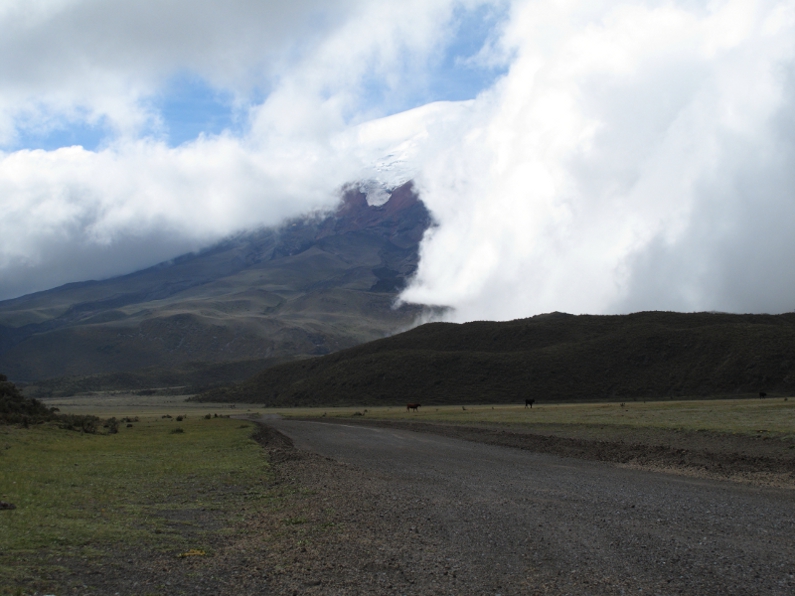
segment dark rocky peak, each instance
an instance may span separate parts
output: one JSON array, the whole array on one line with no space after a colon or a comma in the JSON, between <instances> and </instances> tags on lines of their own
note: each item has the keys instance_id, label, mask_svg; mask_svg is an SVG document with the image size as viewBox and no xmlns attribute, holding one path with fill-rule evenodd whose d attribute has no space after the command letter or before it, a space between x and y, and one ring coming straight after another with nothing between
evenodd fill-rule
<instances>
[{"instance_id":1,"label":"dark rocky peak","mask_svg":"<svg viewBox=\"0 0 795 596\"><path fill-rule=\"evenodd\" d=\"M273 254L275 258L294 255L306 250L324 238L352 233L365 233L387 239L392 244L402 249L416 248L426 229L433 223L430 214L418 196L412 183L408 182L393 191L388 201L381 205L371 205L367 202L366 195L356 187L351 187L344 191L340 204L334 212L324 217L312 216L291 220L279 230L279 242Z\"/></svg>"},{"instance_id":2,"label":"dark rocky peak","mask_svg":"<svg viewBox=\"0 0 795 596\"><path fill-rule=\"evenodd\" d=\"M329 235L360 231L374 233L387 238L397 246L406 247L419 243L425 231L432 223L430 214L416 192L412 182L408 182L393 191L388 201L381 205L374 206L367 203L366 195L357 188L350 188L343 194L342 201L336 212L325 221L319 230L318 239Z\"/></svg>"}]
</instances>

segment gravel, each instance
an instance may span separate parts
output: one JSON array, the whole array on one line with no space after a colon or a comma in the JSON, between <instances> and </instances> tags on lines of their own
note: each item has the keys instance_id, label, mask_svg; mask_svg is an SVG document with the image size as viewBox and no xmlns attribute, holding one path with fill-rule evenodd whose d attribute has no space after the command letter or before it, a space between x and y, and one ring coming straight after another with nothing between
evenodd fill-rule
<instances>
[{"instance_id":1,"label":"gravel","mask_svg":"<svg viewBox=\"0 0 795 596\"><path fill-rule=\"evenodd\" d=\"M268 584L274 594L789 594L795 593L795 548L792 537L795 526L795 491L666 474L399 429L288 420L267 419L262 439L284 481L303 493L284 513L298 517L297 532L283 535ZM279 438L274 429L291 440Z\"/></svg>"}]
</instances>

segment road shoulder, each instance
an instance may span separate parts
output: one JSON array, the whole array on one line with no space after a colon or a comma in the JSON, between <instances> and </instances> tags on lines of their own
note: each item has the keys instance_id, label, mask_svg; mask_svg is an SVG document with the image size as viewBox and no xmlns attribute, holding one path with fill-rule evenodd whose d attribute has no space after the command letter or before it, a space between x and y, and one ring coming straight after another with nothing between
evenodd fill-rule
<instances>
[{"instance_id":1,"label":"road shoulder","mask_svg":"<svg viewBox=\"0 0 795 596\"><path fill-rule=\"evenodd\" d=\"M359 417L334 418L330 417L294 418L332 424L343 424L407 430L433 434L464 440L592 461L600 461L636 469L780 488L795 488L795 451L790 444L780 441L726 434L674 431L649 428L644 429L598 428L585 425L552 425L522 428L493 425L462 425L458 424L370 419Z\"/></svg>"}]
</instances>

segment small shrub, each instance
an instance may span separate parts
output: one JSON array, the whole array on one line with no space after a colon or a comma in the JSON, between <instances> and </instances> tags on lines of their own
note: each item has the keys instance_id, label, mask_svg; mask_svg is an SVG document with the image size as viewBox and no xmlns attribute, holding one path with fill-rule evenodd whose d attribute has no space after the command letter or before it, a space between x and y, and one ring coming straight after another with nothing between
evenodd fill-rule
<instances>
[{"instance_id":1,"label":"small shrub","mask_svg":"<svg viewBox=\"0 0 795 596\"><path fill-rule=\"evenodd\" d=\"M205 419L211 419L213 415L209 414L209 413L204 416Z\"/></svg>"},{"instance_id":2,"label":"small shrub","mask_svg":"<svg viewBox=\"0 0 795 596\"><path fill-rule=\"evenodd\" d=\"M91 434L95 434L100 421L99 417L88 415L72 415L68 414L59 416L58 419L60 428L68 430L72 430Z\"/></svg>"},{"instance_id":3,"label":"small shrub","mask_svg":"<svg viewBox=\"0 0 795 596\"><path fill-rule=\"evenodd\" d=\"M108 428L108 434L114 434L118 433L118 422L115 417L111 417L113 418L108 419L104 426Z\"/></svg>"},{"instance_id":4,"label":"small shrub","mask_svg":"<svg viewBox=\"0 0 795 596\"><path fill-rule=\"evenodd\" d=\"M184 433L184 430L180 427L178 427L173 429L169 432L172 434L179 434Z\"/></svg>"}]
</instances>

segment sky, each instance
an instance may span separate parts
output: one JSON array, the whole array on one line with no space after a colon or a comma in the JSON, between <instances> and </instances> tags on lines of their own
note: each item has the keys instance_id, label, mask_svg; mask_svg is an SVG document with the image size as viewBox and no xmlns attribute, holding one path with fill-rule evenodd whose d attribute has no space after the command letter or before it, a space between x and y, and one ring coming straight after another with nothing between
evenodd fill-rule
<instances>
[{"instance_id":1,"label":"sky","mask_svg":"<svg viewBox=\"0 0 795 596\"><path fill-rule=\"evenodd\" d=\"M279 224L287 218L334 207L346 183L390 188L412 178L438 224L422 239L419 272L400 298L413 303L448 306L448 320L508 320L545 312L622 313L644 310L782 312L795 310L795 18L795 1L405 0L298 0L288 3L265 0L0 0L0 300L72 282L127 273L211 244L238 231Z\"/></svg>"}]
</instances>

